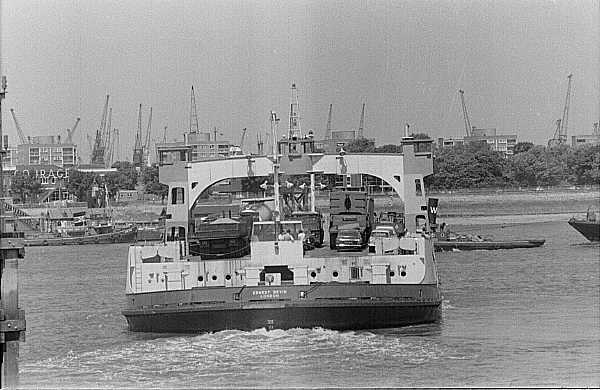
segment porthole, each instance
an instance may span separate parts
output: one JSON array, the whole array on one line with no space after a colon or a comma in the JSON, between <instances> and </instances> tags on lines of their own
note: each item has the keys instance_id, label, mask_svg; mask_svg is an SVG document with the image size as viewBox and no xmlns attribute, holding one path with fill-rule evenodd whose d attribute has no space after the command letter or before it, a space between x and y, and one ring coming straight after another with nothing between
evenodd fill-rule
<instances>
[{"instance_id":1,"label":"porthole","mask_svg":"<svg viewBox=\"0 0 600 390\"><path fill-rule=\"evenodd\" d=\"M316 272L314 271L313 270L310 274L311 277L314 278L316 277Z\"/></svg>"},{"instance_id":2,"label":"porthole","mask_svg":"<svg viewBox=\"0 0 600 390\"><path fill-rule=\"evenodd\" d=\"M216 281L217 280L217 276L215 275L213 275L212 278L213 281Z\"/></svg>"},{"instance_id":3,"label":"porthole","mask_svg":"<svg viewBox=\"0 0 600 390\"><path fill-rule=\"evenodd\" d=\"M394 271L390 271L390 277L394 277L395 276L395 272Z\"/></svg>"},{"instance_id":4,"label":"porthole","mask_svg":"<svg viewBox=\"0 0 600 390\"><path fill-rule=\"evenodd\" d=\"M406 275L406 272L405 271L401 271L400 275L403 277L407 276Z\"/></svg>"},{"instance_id":5,"label":"porthole","mask_svg":"<svg viewBox=\"0 0 600 390\"><path fill-rule=\"evenodd\" d=\"M333 275L334 278L337 278L339 274L338 273L337 271L333 271L332 275Z\"/></svg>"},{"instance_id":6,"label":"porthole","mask_svg":"<svg viewBox=\"0 0 600 390\"><path fill-rule=\"evenodd\" d=\"M231 275L227 274L225 277L225 279L229 281L230 279L231 281Z\"/></svg>"},{"instance_id":7,"label":"porthole","mask_svg":"<svg viewBox=\"0 0 600 390\"><path fill-rule=\"evenodd\" d=\"M200 282L203 282L204 279L203 276L198 276L197 280Z\"/></svg>"}]
</instances>

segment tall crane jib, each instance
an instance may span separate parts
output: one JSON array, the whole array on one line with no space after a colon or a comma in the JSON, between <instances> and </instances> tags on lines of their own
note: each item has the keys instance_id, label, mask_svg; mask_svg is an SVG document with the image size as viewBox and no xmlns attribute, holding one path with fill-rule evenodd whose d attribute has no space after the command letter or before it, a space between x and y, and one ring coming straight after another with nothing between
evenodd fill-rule
<instances>
[{"instance_id":1,"label":"tall crane jib","mask_svg":"<svg viewBox=\"0 0 600 390\"><path fill-rule=\"evenodd\" d=\"M562 119L559 118L556 122L556 126L553 138L548 141L549 146L559 145L563 145L567 143L567 139L568 135L567 131L568 129L568 121L570 106L571 92L572 84L572 80L573 74L569 74L567 77L568 81L567 88L563 110Z\"/></svg>"},{"instance_id":2,"label":"tall crane jib","mask_svg":"<svg viewBox=\"0 0 600 390\"><path fill-rule=\"evenodd\" d=\"M10 111L20 140L21 144L23 144L27 143L27 140L24 134L18 121L15 113L13 108L11 108Z\"/></svg>"},{"instance_id":3,"label":"tall crane jib","mask_svg":"<svg viewBox=\"0 0 600 390\"><path fill-rule=\"evenodd\" d=\"M365 113L365 103L362 104L362 108L361 115L359 125L357 136L357 138L362 138L364 137L364 133Z\"/></svg>"},{"instance_id":4,"label":"tall crane jib","mask_svg":"<svg viewBox=\"0 0 600 390\"><path fill-rule=\"evenodd\" d=\"M329 108L327 124L326 125L326 130L325 139L329 140L330 138L331 140L332 122L332 104L330 104Z\"/></svg>"},{"instance_id":5,"label":"tall crane jib","mask_svg":"<svg viewBox=\"0 0 600 390\"><path fill-rule=\"evenodd\" d=\"M196 105L194 88L192 85L191 89L190 106L190 117L189 132L192 133L198 133L199 131L199 125L197 113L197 107Z\"/></svg>"},{"instance_id":6,"label":"tall crane jib","mask_svg":"<svg viewBox=\"0 0 600 390\"><path fill-rule=\"evenodd\" d=\"M143 152L143 163L145 166L149 166L149 156L150 146L151 134L152 112L152 107L150 107L150 109L147 128L146 137L144 144L142 148Z\"/></svg>"},{"instance_id":7,"label":"tall crane jib","mask_svg":"<svg viewBox=\"0 0 600 390\"><path fill-rule=\"evenodd\" d=\"M135 167L141 167L143 164L143 156L142 133L142 105L140 103L138 113L138 120L137 129L135 137L134 149L133 154L133 163Z\"/></svg>"},{"instance_id":8,"label":"tall crane jib","mask_svg":"<svg viewBox=\"0 0 600 390\"><path fill-rule=\"evenodd\" d=\"M471 123L469 118L467 109L464 97L464 92L463 90L459 90L463 115L465 128L465 132L467 137L471 135L471 129L472 131Z\"/></svg>"},{"instance_id":9,"label":"tall crane jib","mask_svg":"<svg viewBox=\"0 0 600 390\"><path fill-rule=\"evenodd\" d=\"M75 133L78 127L81 118L77 117L75 123L71 129L67 129L67 143L73 143L73 136Z\"/></svg>"},{"instance_id":10,"label":"tall crane jib","mask_svg":"<svg viewBox=\"0 0 600 390\"><path fill-rule=\"evenodd\" d=\"M106 95L105 105L104 106L101 120L100 127L97 129L91 156L91 164L105 166L105 152L106 146L104 141L104 137L106 129L108 112L109 99L109 95Z\"/></svg>"}]
</instances>

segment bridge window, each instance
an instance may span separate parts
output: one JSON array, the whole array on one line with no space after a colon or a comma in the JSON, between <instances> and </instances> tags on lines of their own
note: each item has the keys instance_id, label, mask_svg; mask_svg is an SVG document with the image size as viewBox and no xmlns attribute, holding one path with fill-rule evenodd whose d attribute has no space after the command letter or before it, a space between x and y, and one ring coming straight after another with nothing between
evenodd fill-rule
<instances>
[{"instance_id":1,"label":"bridge window","mask_svg":"<svg viewBox=\"0 0 600 390\"><path fill-rule=\"evenodd\" d=\"M184 191L183 187L173 187L171 191L171 203L174 204L184 204Z\"/></svg>"},{"instance_id":2,"label":"bridge window","mask_svg":"<svg viewBox=\"0 0 600 390\"><path fill-rule=\"evenodd\" d=\"M415 185L416 195L418 196L422 196L422 187L421 180L419 179L415 179Z\"/></svg>"}]
</instances>

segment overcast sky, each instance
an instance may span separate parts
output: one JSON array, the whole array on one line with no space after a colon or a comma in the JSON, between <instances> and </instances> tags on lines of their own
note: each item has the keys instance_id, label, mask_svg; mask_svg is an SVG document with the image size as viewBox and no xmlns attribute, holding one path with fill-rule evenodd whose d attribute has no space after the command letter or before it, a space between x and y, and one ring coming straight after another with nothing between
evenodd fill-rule
<instances>
[{"instance_id":1,"label":"overcast sky","mask_svg":"<svg viewBox=\"0 0 600 390\"><path fill-rule=\"evenodd\" d=\"M464 135L464 127L458 89L464 89L472 126L497 128L499 133L518 133L519 139L543 143L553 135L555 120L562 115L569 72L574 74L568 135L589 133L600 116L600 6L598 1L562 1L210 1L100 1L2 0L2 66L9 83L3 110L4 130L15 144L18 137L8 108L14 108L26 135L64 134L78 116L82 117L76 140L87 155L86 133L92 134L99 125L105 96L110 93L114 127L121 129L120 157L131 159L139 103L143 103L145 123L149 106L153 107L153 138L162 140L163 126L168 126L168 139L179 138L189 126L190 86L195 86L200 128L216 128L237 143L242 128L248 128L247 140L255 148L256 132L268 128L269 110L276 110L286 125L290 100L290 84L296 81L299 91L302 130L314 129L319 137L324 133L329 103L333 103L333 128L337 130L357 129L362 102L366 103L366 136L376 138L378 144L397 143L405 122L410 123L414 132L425 132L434 137Z\"/></svg>"}]
</instances>

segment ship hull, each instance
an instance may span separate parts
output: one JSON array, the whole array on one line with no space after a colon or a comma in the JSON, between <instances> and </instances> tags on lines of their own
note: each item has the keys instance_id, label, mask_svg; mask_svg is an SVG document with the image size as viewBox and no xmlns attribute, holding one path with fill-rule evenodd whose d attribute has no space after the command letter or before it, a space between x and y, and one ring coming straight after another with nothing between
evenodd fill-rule
<instances>
[{"instance_id":1,"label":"ship hull","mask_svg":"<svg viewBox=\"0 0 600 390\"><path fill-rule=\"evenodd\" d=\"M440 317L440 303L418 304L386 303L353 304L345 305L337 303L333 305L312 305L308 306L288 305L277 307L237 308L220 308L191 310L155 311L151 313L125 313L130 331L169 333L196 333L211 332L231 329L250 330L262 328L271 329L309 328L319 327L337 330L348 330L390 328L438 321Z\"/></svg>"},{"instance_id":2,"label":"ship hull","mask_svg":"<svg viewBox=\"0 0 600 390\"><path fill-rule=\"evenodd\" d=\"M577 220L573 218L568 221L569 225L570 225L590 241L595 242L600 242L600 222L596 221L591 221Z\"/></svg>"},{"instance_id":3,"label":"ship hull","mask_svg":"<svg viewBox=\"0 0 600 390\"><path fill-rule=\"evenodd\" d=\"M371 285L351 286L336 284L319 286L323 291L311 299L249 300L229 300L239 289L209 289L194 292L184 300L176 298L183 296L175 292L160 292L148 294L133 294L128 296L131 305L123 311L131 331L166 333L196 333L211 332L231 329L250 330L262 328L271 329L309 328L319 327L337 330L348 330L390 328L438 321L441 315L441 300L438 288L430 285L382 286ZM251 297L258 295L254 292L267 292L270 297L283 287L260 287L256 288L246 287L243 292ZM298 297L300 291L316 287L285 286L285 295ZM208 293L213 301L199 302L203 294L209 300Z\"/></svg>"}]
</instances>

